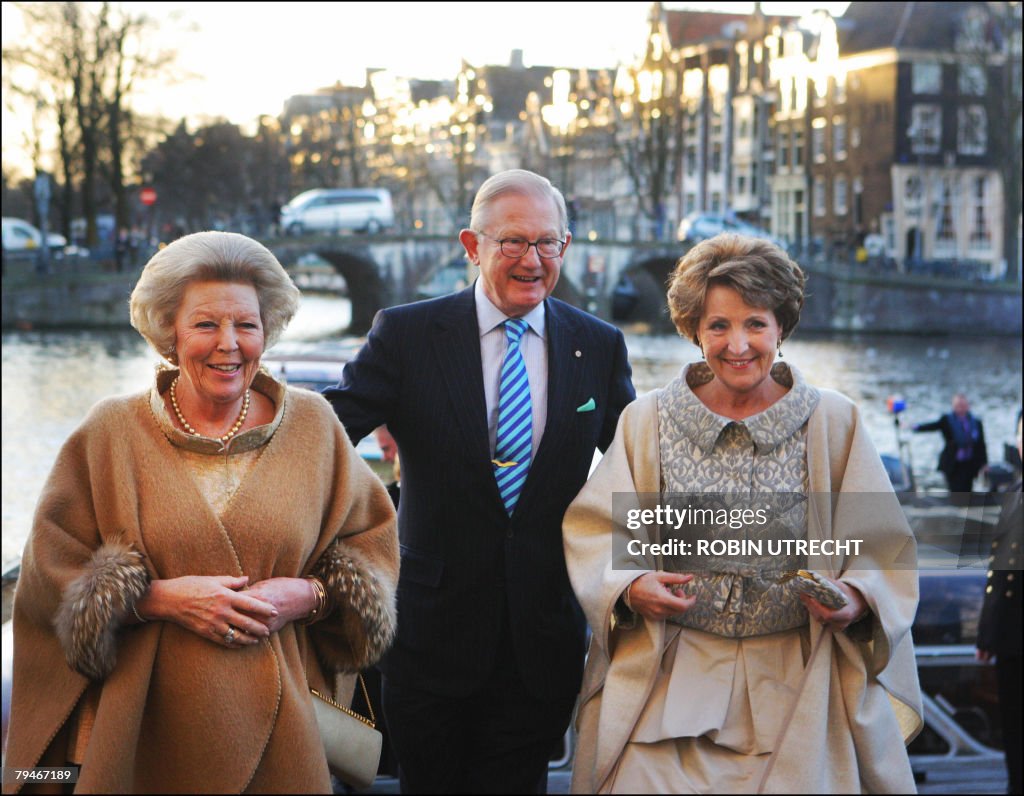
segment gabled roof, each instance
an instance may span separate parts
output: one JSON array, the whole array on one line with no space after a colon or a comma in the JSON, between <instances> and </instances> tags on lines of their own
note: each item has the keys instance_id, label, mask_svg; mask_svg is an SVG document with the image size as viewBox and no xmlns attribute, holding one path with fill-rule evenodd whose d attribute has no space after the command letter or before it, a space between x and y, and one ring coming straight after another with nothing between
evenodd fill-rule
<instances>
[{"instance_id":1,"label":"gabled roof","mask_svg":"<svg viewBox=\"0 0 1024 796\"><path fill-rule=\"evenodd\" d=\"M411 97L411 101L415 104L425 100L430 101L451 93L452 87L450 81L415 79L409 81Z\"/></svg>"},{"instance_id":2,"label":"gabled roof","mask_svg":"<svg viewBox=\"0 0 1024 796\"><path fill-rule=\"evenodd\" d=\"M487 86L486 92L491 98L493 106L492 119L496 121L507 121L516 120L526 104L526 98L530 92L535 91L546 101L550 96L550 90L545 88L544 81L554 72L554 67L536 66L521 68L497 65L488 65L477 69L478 75L483 77Z\"/></svg>"},{"instance_id":3,"label":"gabled roof","mask_svg":"<svg viewBox=\"0 0 1024 796\"><path fill-rule=\"evenodd\" d=\"M666 9L664 13L667 32L673 49L715 40L735 38L733 29L742 26L741 30L750 32L753 14L724 13L684 9ZM768 28L774 23L784 24L799 17L786 15L775 15L764 18ZM741 34L739 38L747 38Z\"/></svg>"},{"instance_id":4,"label":"gabled roof","mask_svg":"<svg viewBox=\"0 0 1024 796\"><path fill-rule=\"evenodd\" d=\"M950 51L954 49L956 34L965 15L971 8L984 8L985 3L973 2L858 2L852 1L842 17L842 24L838 26L840 52L844 55L878 49L888 48Z\"/></svg>"}]
</instances>

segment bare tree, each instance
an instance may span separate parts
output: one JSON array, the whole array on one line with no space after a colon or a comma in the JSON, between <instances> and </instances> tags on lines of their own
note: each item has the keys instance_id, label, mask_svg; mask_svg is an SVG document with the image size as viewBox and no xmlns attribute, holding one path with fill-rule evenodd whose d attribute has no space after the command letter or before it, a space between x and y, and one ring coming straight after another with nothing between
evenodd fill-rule
<instances>
[{"instance_id":1,"label":"bare tree","mask_svg":"<svg viewBox=\"0 0 1024 796\"><path fill-rule=\"evenodd\" d=\"M652 24L658 35L649 37L646 54L639 69L621 69L613 87L615 116L612 128L614 148L634 188L640 212L651 221L658 237L666 235L666 203L676 186L681 161L684 114L680 104L681 78L679 69L669 58L669 41L660 3L651 6Z\"/></svg>"},{"instance_id":2,"label":"bare tree","mask_svg":"<svg viewBox=\"0 0 1024 796\"><path fill-rule=\"evenodd\" d=\"M100 181L106 176L113 197L119 226L129 225L129 204L127 195L125 153L133 118L128 103L137 81L161 74L174 59L170 51L149 52L145 40L154 27L148 16L130 14L106 1L96 8L80 2L16 4L23 15L28 35L22 45L3 49L4 69L32 74L23 92L32 93L51 110L53 124L57 125L64 192L61 203L70 219L72 186L77 182L80 191L87 241L91 247L97 243L97 218Z\"/></svg>"}]
</instances>

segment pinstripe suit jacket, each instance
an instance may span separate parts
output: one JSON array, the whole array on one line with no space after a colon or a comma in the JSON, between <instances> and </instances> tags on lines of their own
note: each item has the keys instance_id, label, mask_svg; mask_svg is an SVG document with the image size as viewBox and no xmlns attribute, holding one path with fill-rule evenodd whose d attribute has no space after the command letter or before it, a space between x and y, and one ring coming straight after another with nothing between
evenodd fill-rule
<instances>
[{"instance_id":1,"label":"pinstripe suit jacket","mask_svg":"<svg viewBox=\"0 0 1024 796\"><path fill-rule=\"evenodd\" d=\"M398 444L402 475L399 527L402 559L398 592L398 632L395 644L380 666L388 678L452 698L470 694L485 682L495 662L503 611L507 613L518 668L528 689L540 698L566 697L578 692L582 674L585 623L567 577L560 526L566 508L587 479L595 448L605 449L612 440L620 411L635 397L624 339L620 330L558 300L547 298L548 406L544 433L513 516L506 515L494 477L488 434L476 311L472 286L456 294L383 310L378 314L363 349L345 368L340 384L324 391L354 442L385 422ZM595 409L578 412L592 397Z\"/></svg>"}]
</instances>

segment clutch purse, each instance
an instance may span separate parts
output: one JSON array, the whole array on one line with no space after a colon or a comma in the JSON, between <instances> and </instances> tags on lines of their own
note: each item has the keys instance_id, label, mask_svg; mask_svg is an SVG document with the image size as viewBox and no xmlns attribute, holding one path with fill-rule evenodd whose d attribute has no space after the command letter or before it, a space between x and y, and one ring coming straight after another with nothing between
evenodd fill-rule
<instances>
[{"instance_id":1,"label":"clutch purse","mask_svg":"<svg viewBox=\"0 0 1024 796\"><path fill-rule=\"evenodd\" d=\"M809 570L790 570L777 577L766 577L752 571L738 569L732 572L719 571L694 573L694 580L671 588L675 592L696 598L693 607L683 613L668 617L667 622L729 638L740 638L782 632L806 625L808 621L807 609L799 599L799 594L806 593L827 608L835 611L848 603L846 595L829 580Z\"/></svg>"},{"instance_id":2,"label":"clutch purse","mask_svg":"<svg viewBox=\"0 0 1024 796\"><path fill-rule=\"evenodd\" d=\"M848 602L846 595L829 580L812 571L800 569L786 573L783 577L798 592L806 594L814 599L823 606L831 610L837 610L843 608Z\"/></svg>"},{"instance_id":3,"label":"clutch purse","mask_svg":"<svg viewBox=\"0 0 1024 796\"><path fill-rule=\"evenodd\" d=\"M365 789L372 785L376 777L382 748L382 733L375 728L375 718L363 677L359 675L358 679L363 691L370 714L369 719L337 703L334 699L311 688L316 718L330 771L342 781L356 789Z\"/></svg>"}]
</instances>

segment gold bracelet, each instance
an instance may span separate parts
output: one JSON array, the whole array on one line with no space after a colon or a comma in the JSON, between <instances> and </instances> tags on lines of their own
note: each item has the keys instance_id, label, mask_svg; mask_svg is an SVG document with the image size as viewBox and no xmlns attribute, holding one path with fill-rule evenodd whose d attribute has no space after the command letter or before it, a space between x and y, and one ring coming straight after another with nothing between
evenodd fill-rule
<instances>
[{"instance_id":1,"label":"gold bracelet","mask_svg":"<svg viewBox=\"0 0 1024 796\"><path fill-rule=\"evenodd\" d=\"M299 624L308 625L323 618L326 612L327 596L325 587L320 579L314 576L306 576L305 578L310 584L313 590L315 598L315 604L309 615L303 619L299 620Z\"/></svg>"}]
</instances>

